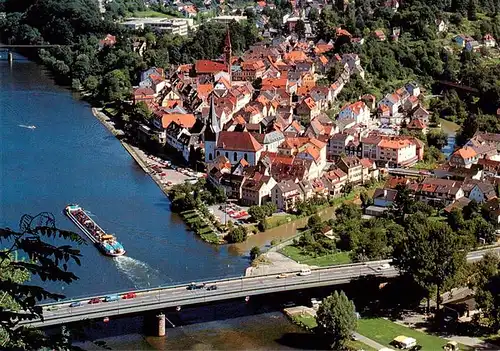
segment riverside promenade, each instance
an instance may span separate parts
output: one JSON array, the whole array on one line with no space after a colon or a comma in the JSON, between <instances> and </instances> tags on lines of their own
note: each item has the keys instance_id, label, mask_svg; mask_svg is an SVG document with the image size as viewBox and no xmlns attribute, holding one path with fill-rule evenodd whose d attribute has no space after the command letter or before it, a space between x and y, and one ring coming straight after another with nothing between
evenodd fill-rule
<instances>
[{"instance_id":1,"label":"riverside promenade","mask_svg":"<svg viewBox=\"0 0 500 351\"><path fill-rule=\"evenodd\" d=\"M119 140L122 145L142 169L145 173L149 174L158 186L166 195L171 185L183 183L189 177L181 173L171 169L163 169L164 176L153 170L152 166L160 166L159 163L151 159L140 149L130 144L123 140ZM123 131L115 127L115 123L99 108L92 108L92 113L112 134L118 137L124 135Z\"/></svg>"}]
</instances>

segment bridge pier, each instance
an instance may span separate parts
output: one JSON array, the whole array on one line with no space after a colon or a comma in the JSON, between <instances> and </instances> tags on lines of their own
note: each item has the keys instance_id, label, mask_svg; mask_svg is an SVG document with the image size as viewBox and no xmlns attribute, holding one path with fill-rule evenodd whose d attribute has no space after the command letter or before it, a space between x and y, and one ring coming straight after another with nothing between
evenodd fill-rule
<instances>
[{"instance_id":1,"label":"bridge pier","mask_svg":"<svg viewBox=\"0 0 500 351\"><path fill-rule=\"evenodd\" d=\"M157 324L158 328L157 335L159 337L165 337L166 335L166 327L165 322L166 324L166 318L165 314L161 313L156 316L157 320Z\"/></svg>"}]
</instances>

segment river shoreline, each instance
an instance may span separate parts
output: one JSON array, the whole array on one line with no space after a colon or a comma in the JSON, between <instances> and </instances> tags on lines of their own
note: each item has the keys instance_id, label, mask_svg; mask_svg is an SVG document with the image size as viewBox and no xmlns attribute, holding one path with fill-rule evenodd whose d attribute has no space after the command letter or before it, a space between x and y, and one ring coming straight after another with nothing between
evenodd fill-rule
<instances>
[{"instance_id":1,"label":"river shoreline","mask_svg":"<svg viewBox=\"0 0 500 351\"><path fill-rule=\"evenodd\" d=\"M168 191L170 187L162 183L161 178L153 174L152 171L148 165L148 159L144 153L139 149L137 147L133 146L125 141L120 139L120 142L130 155L135 161L142 169L145 173L149 174L154 181L164 194L168 196ZM92 112L95 117L116 137L125 135L123 131L115 128L115 123L109 117L104 114L100 108L93 107Z\"/></svg>"}]
</instances>

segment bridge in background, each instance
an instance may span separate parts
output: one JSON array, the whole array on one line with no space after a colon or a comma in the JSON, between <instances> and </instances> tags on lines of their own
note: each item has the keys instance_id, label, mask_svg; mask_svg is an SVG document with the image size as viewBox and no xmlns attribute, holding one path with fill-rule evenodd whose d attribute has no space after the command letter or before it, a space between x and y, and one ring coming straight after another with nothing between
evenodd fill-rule
<instances>
[{"instance_id":1,"label":"bridge in background","mask_svg":"<svg viewBox=\"0 0 500 351\"><path fill-rule=\"evenodd\" d=\"M104 296L94 296L78 299L71 299L42 305L43 311L43 320L24 321L19 324L41 327L59 325L89 319L121 316L129 314L169 308L227 300L264 294L348 283L354 279L369 276L374 276L384 278L390 278L398 275L397 270L391 266L387 267L382 265L390 263L390 260L382 260L312 269L309 275L299 275L298 272L288 273L286 277L278 278L277 274L266 275L251 277L240 277L214 281L206 281L206 286L217 285L217 290L202 289L188 290L186 285L181 285L136 291L136 297L129 299L121 298L127 292L121 292L119 300L115 301L90 304L91 299L97 297L102 300ZM488 249L470 252L466 259L470 262L481 259L484 254ZM80 302L80 307L69 307L74 302ZM498 247L494 251L500 251Z\"/></svg>"}]
</instances>

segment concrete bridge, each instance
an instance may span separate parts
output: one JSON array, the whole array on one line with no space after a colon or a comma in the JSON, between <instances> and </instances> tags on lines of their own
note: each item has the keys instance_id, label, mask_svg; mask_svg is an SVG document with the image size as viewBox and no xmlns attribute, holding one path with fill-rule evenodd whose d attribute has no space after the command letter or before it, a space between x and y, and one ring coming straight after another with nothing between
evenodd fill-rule
<instances>
[{"instance_id":1,"label":"concrete bridge","mask_svg":"<svg viewBox=\"0 0 500 351\"><path fill-rule=\"evenodd\" d=\"M289 273L280 277L276 274L251 277L240 277L214 281L206 281L206 287L216 285L217 290L200 289L188 290L186 285L181 285L136 291L136 297L129 299L120 298L128 292L119 293L120 299L115 301L107 302L103 301L104 296L94 296L78 299L71 299L42 305L43 311L43 320L24 321L19 324L41 327L58 325L83 320L119 316L135 313L218 301L277 292L288 291L347 283L354 279L369 276L376 276L390 278L398 275L398 271L393 266L386 266L391 260L382 260L313 269L309 275L300 275L299 272ZM467 259L470 262L478 260L489 250L480 250L468 254ZM101 298L101 302L94 304L89 303L91 298ZM77 307L70 307L70 304L77 301L82 304ZM500 248L493 249L498 252Z\"/></svg>"}]
</instances>

